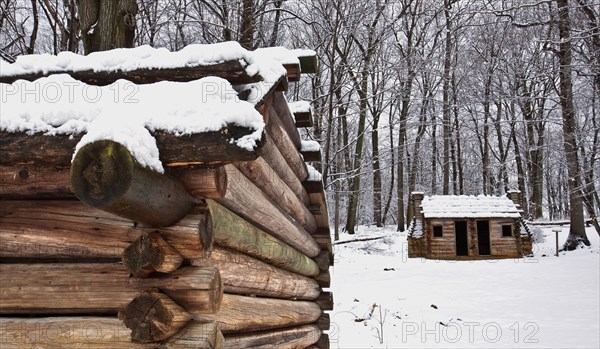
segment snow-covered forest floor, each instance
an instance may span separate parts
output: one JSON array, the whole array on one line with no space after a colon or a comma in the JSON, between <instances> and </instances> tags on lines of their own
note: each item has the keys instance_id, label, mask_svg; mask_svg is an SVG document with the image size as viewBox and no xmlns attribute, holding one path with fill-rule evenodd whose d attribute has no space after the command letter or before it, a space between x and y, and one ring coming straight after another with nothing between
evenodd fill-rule
<instances>
[{"instance_id":1,"label":"snow-covered forest floor","mask_svg":"<svg viewBox=\"0 0 600 349\"><path fill-rule=\"evenodd\" d=\"M332 348L415 348L419 347L526 348L600 348L600 243L597 233L590 227L587 232L593 247L555 255L555 237L551 227L542 228L546 239L544 243L534 245L535 257L520 259L469 261L438 261L407 257L406 233L397 233L394 227L378 228L360 226L355 236L342 234L340 241L376 237L384 237L376 240L335 245L335 265L331 270L335 309L331 313L332 326L329 334ZM566 238L569 228L565 226L559 236L560 245Z\"/></svg>"}]
</instances>

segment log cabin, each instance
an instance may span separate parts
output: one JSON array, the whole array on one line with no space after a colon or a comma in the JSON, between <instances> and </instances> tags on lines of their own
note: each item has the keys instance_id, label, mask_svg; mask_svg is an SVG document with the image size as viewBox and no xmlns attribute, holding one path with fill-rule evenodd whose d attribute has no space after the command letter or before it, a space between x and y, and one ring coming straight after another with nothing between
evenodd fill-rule
<instances>
[{"instance_id":1,"label":"log cabin","mask_svg":"<svg viewBox=\"0 0 600 349\"><path fill-rule=\"evenodd\" d=\"M531 232L521 217L521 193L517 191L511 191L505 196L480 196L437 195L426 197L422 192L412 192L411 197L411 203L414 216L408 232L408 257L422 257L434 259L449 259L453 260L470 259L518 258L532 254Z\"/></svg>"},{"instance_id":2,"label":"log cabin","mask_svg":"<svg viewBox=\"0 0 600 349\"><path fill-rule=\"evenodd\" d=\"M66 54L21 57L13 64L1 62L0 79L3 100L0 133L0 348L328 348L329 312L333 307L329 273L333 260L327 205L320 176L310 175L308 162L320 160L320 148L314 144L307 148L297 129L311 124L296 122L284 95L290 81L298 81L303 74L316 72L317 60L314 51L279 48L248 51L235 43L191 45L177 52L145 47L98 52L85 56ZM313 119L306 107L302 117Z\"/></svg>"}]
</instances>

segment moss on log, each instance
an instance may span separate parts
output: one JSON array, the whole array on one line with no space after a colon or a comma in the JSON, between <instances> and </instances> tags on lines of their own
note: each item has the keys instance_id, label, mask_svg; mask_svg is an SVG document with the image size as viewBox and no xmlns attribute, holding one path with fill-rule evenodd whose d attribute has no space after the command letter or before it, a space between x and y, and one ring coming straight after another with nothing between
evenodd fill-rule
<instances>
[{"instance_id":1,"label":"moss on log","mask_svg":"<svg viewBox=\"0 0 600 349\"><path fill-rule=\"evenodd\" d=\"M191 209L194 202L193 198L185 189L181 182L168 175L158 173L143 167L137 162L126 147L113 141L103 140L88 144L80 149L73 160L71 171L71 182L72 190L79 199L89 205L130 219L154 226L166 226L181 220Z\"/></svg>"}]
</instances>

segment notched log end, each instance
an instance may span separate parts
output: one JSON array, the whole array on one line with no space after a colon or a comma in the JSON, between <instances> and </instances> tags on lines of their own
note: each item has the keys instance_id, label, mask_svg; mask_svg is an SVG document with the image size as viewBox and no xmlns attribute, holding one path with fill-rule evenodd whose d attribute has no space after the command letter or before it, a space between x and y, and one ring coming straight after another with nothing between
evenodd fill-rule
<instances>
[{"instance_id":1,"label":"notched log end","mask_svg":"<svg viewBox=\"0 0 600 349\"><path fill-rule=\"evenodd\" d=\"M104 207L109 205L123 195L130 188L134 166L134 159L126 148L122 145L115 142L103 140L94 142L86 145L79 150L73 161L71 169L71 181L73 190L76 196L82 201L89 205L96 207Z\"/></svg>"},{"instance_id":2,"label":"notched log end","mask_svg":"<svg viewBox=\"0 0 600 349\"><path fill-rule=\"evenodd\" d=\"M128 328L132 330L131 337L132 342L139 343L150 343L165 340L177 333L182 328L191 320L191 316L181 307L168 297L160 292L152 290L141 293L128 304L123 311L119 312L119 317Z\"/></svg>"}]
</instances>

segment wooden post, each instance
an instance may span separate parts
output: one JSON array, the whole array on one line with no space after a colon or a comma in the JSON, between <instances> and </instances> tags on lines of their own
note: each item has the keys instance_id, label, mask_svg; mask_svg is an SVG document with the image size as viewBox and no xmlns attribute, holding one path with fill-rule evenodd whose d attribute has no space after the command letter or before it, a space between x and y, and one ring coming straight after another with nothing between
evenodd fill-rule
<instances>
[{"instance_id":1,"label":"wooden post","mask_svg":"<svg viewBox=\"0 0 600 349\"><path fill-rule=\"evenodd\" d=\"M181 268L172 273L144 279L132 278L122 265L115 263L88 263L58 264L50 263L46 264L0 264L2 302L0 302L0 314L115 314L126 306L141 291L158 288L189 312L195 314L213 313L217 311L222 297L222 283L217 269L210 267L189 267Z\"/></svg>"},{"instance_id":2,"label":"wooden post","mask_svg":"<svg viewBox=\"0 0 600 349\"><path fill-rule=\"evenodd\" d=\"M250 162L239 162L235 164L236 168L264 192L267 196L281 207L310 233L314 232L317 228L317 224L314 217L307 207L300 200L284 181L281 179L263 158L259 157L257 160Z\"/></svg>"},{"instance_id":3,"label":"wooden post","mask_svg":"<svg viewBox=\"0 0 600 349\"><path fill-rule=\"evenodd\" d=\"M313 323L318 320L322 313L321 309L315 302L285 300L277 299L254 297L248 297L235 295L225 294L218 313L209 315L198 315L193 317L201 321L216 321L220 329L224 334L266 330L296 326ZM252 313L252 317L247 315Z\"/></svg>"},{"instance_id":4,"label":"wooden post","mask_svg":"<svg viewBox=\"0 0 600 349\"><path fill-rule=\"evenodd\" d=\"M136 277L147 277L151 274L157 271L163 273L169 273L178 269L183 262L183 256L163 239L158 232L149 232L144 234L124 250L122 260L126 269Z\"/></svg>"},{"instance_id":5,"label":"wooden post","mask_svg":"<svg viewBox=\"0 0 600 349\"><path fill-rule=\"evenodd\" d=\"M310 300L316 299L322 290L314 279L284 270L250 257L244 254L217 247L212 250L210 258L199 260L192 260L192 265L203 266L211 266L218 268L224 285L225 293L276 298Z\"/></svg>"},{"instance_id":6,"label":"wooden post","mask_svg":"<svg viewBox=\"0 0 600 349\"><path fill-rule=\"evenodd\" d=\"M553 229L553 232L555 232L555 239L556 251L555 256L558 257L559 257L559 234L562 230L562 229L557 227Z\"/></svg>"},{"instance_id":7,"label":"wooden post","mask_svg":"<svg viewBox=\"0 0 600 349\"><path fill-rule=\"evenodd\" d=\"M222 199L216 201L268 233L278 238L310 257L315 257L319 252L319 248L317 244L307 231L273 203L264 193L244 176L232 165L225 165L228 175L228 186L226 194Z\"/></svg>"},{"instance_id":8,"label":"wooden post","mask_svg":"<svg viewBox=\"0 0 600 349\"><path fill-rule=\"evenodd\" d=\"M181 182L168 175L158 173L143 167L137 162L126 147L116 142L105 140L91 143L80 149L74 157L71 169L71 182L72 190L79 199L89 205L130 219L154 226L167 226L180 220L190 211L194 203L193 197L186 191Z\"/></svg>"},{"instance_id":9,"label":"wooden post","mask_svg":"<svg viewBox=\"0 0 600 349\"><path fill-rule=\"evenodd\" d=\"M233 334L225 336L225 349L232 349L255 348L272 349L286 349L305 348L317 342L321 336L321 332L317 326L313 325L305 325L285 329L268 331L256 332L244 334Z\"/></svg>"},{"instance_id":10,"label":"wooden post","mask_svg":"<svg viewBox=\"0 0 600 349\"><path fill-rule=\"evenodd\" d=\"M123 310L119 312L119 317L131 331L131 338L133 342L140 343L148 343L160 341L167 339L174 335L191 320L190 314L168 297L156 290L143 292L134 298Z\"/></svg>"},{"instance_id":11,"label":"wooden post","mask_svg":"<svg viewBox=\"0 0 600 349\"><path fill-rule=\"evenodd\" d=\"M33 258L74 260L89 259L120 259L124 250L144 233L154 232L154 229L144 228L128 220L86 205L78 201L15 201L7 200L0 203L0 258ZM186 259L203 258L210 248L212 237L206 229L199 229L205 214L192 213L173 226L159 229L161 236Z\"/></svg>"},{"instance_id":12,"label":"wooden post","mask_svg":"<svg viewBox=\"0 0 600 349\"><path fill-rule=\"evenodd\" d=\"M58 317L26 318L0 317L0 342L3 349L73 348L108 349L223 349L223 336L217 328L216 323L201 323L192 321L176 334L164 342L147 344L143 343L135 343L131 341L131 330L126 327L122 321L115 317L100 317L83 316L79 317Z\"/></svg>"},{"instance_id":13,"label":"wooden post","mask_svg":"<svg viewBox=\"0 0 600 349\"><path fill-rule=\"evenodd\" d=\"M287 244L257 228L226 208L216 202L211 200L206 200L207 204L210 211L212 227L212 235L216 244L236 250L267 262L278 267L307 276L315 276L319 274L319 269L316 263L308 257Z\"/></svg>"}]
</instances>

